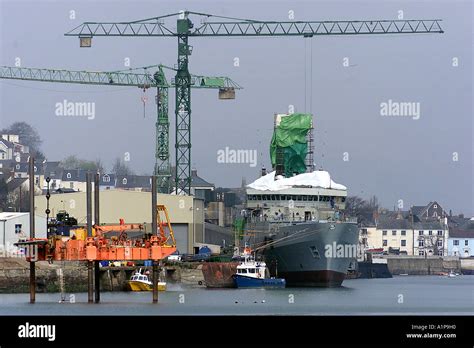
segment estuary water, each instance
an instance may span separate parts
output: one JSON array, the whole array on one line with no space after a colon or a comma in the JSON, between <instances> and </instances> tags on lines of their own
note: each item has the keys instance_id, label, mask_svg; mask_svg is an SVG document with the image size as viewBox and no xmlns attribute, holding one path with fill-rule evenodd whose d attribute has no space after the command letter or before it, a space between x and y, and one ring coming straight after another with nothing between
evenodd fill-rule
<instances>
[{"instance_id":1,"label":"estuary water","mask_svg":"<svg viewBox=\"0 0 474 348\"><path fill-rule=\"evenodd\" d=\"M36 294L36 304L29 304L29 294L0 294L0 315L418 315L474 315L474 276L464 275L453 278L438 276L396 276L390 279L356 279L346 280L341 288L291 288L270 290L266 289L208 289L201 287L188 287L178 284L168 284L167 292L159 292L159 304L152 305L152 292L102 292L100 304L87 304L87 293L65 294L66 302L59 303L61 297L60 293L44 294Z\"/></svg>"}]
</instances>

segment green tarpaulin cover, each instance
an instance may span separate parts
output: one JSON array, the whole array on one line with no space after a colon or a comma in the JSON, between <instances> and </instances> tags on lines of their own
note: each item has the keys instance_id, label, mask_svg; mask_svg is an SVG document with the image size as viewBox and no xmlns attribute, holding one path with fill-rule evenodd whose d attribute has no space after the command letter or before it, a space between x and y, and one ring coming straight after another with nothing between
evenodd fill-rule
<instances>
[{"instance_id":1,"label":"green tarpaulin cover","mask_svg":"<svg viewBox=\"0 0 474 348\"><path fill-rule=\"evenodd\" d=\"M279 125L275 130L271 141L270 150L270 155L272 166L275 167L276 163L276 157L277 147L282 148L284 155L284 159L285 177L291 177L295 173L301 174L305 172L306 170L305 160L307 152L307 142L306 137L308 132L311 127L311 122L312 118L311 114L302 114L298 113L286 117L282 117Z\"/></svg>"},{"instance_id":2,"label":"green tarpaulin cover","mask_svg":"<svg viewBox=\"0 0 474 348\"><path fill-rule=\"evenodd\" d=\"M245 219L243 218L236 218L233 223L233 229L234 231L237 235L239 239L242 239L243 235L244 237Z\"/></svg>"}]
</instances>

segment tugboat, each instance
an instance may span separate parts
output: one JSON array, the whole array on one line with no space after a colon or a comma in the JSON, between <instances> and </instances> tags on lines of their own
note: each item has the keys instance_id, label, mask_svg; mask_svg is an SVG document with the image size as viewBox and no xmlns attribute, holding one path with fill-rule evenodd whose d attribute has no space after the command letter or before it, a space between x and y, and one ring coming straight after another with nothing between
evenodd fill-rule
<instances>
[{"instance_id":1,"label":"tugboat","mask_svg":"<svg viewBox=\"0 0 474 348\"><path fill-rule=\"evenodd\" d=\"M140 268L139 270L134 273L128 282L129 287L131 291L152 291L153 289L153 284L149 279L147 274L146 273L142 273L142 269ZM165 291L166 289L166 282L158 282L158 290L161 291Z\"/></svg>"},{"instance_id":2,"label":"tugboat","mask_svg":"<svg viewBox=\"0 0 474 348\"><path fill-rule=\"evenodd\" d=\"M237 288L284 288L286 284L285 279L279 278L274 278L269 276L269 272L266 266L266 263L262 261L256 261L252 258L250 256L246 256L245 260L237 266L237 273L233 275L234 281Z\"/></svg>"}]
</instances>

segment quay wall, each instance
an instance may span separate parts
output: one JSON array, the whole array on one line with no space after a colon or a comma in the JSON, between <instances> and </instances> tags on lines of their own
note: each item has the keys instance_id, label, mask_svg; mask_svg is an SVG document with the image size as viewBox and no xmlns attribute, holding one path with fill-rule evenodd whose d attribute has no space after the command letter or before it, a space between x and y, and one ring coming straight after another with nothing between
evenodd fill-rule
<instances>
[{"instance_id":1,"label":"quay wall","mask_svg":"<svg viewBox=\"0 0 474 348\"><path fill-rule=\"evenodd\" d=\"M394 275L404 274L413 275L435 275L440 273L444 273L452 271L460 273L461 271L461 263L459 258L443 257L418 257L402 256L400 257L387 257L387 263L389 271Z\"/></svg>"},{"instance_id":2,"label":"quay wall","mask_svg":"<svg viewBox=\"0 0 474 348\"><path fill-rule=\"evenodd\" d=\"M64 286L63 291L67 293L78 292L87 292L87 264L84 262L59 262L51 264L44 261L36 262L37 292L61 292L61 272ZM29 263L21 258L0 258L0 293L22 293L29 292ZM185 263L178 265L164 265L162 278L171 283L179 283L194 286L205 286L200 263L190 264ZM101 291L122 291L127 290L126 282L140 265L134 267L101 267L100 275ZM151 267L142 267L144 270L149 269L151 274Z\"/></svg>"}]
</instances>

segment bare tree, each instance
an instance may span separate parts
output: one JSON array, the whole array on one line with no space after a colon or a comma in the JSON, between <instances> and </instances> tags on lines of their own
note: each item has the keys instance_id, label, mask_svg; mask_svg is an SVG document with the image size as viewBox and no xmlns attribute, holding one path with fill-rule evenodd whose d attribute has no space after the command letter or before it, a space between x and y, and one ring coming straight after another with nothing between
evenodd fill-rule
<instances>
[{"instance_id":1,"label":"bare tree","mask_svg":"<svg viewBox=\"0 0 474 348\"><path fill-rule=\"evenodd\" d=\"M132 169L123 161L119 158L117 157L114 162L112 169L112 173L116 175L134 175L134 173Z\"/></svg>"},{"instance_id":2,"label":"bare tree","mask_svg":"<svg viewBox=\"0 0 474 348\"><path fill-rule=\"evenodd\" d=\"M422 247L418 247L419 250L423 250L424 252L425 258L430 253L433 255L440 255L441 251L443 256L445 247L444 243L444 240L443 236L435 235L425 235L423 236L419 236L418 240L423 240L423 245Z\"/></svg>"},{"instance_id":3,"label":"bare tree","mask_svg":"<svg viewBox=\"0 0 474 348\"><path fill-rule=\"evenodd\" d=\"M348 196L346 200L345 209L346 214L353 217L357 217L358 222L373 222L373 214L379 209L377 197L373 196L367 201L360 197L356 196Z\"/></svg>"},{"instance_id":4,"label":"bare tree","mask_svg":"<svg viewBox=\"0 0 474 348\"><path fill-rule=\"evenodd\" d=\"M91 171L98 171L102 173L104 172L104 167L102 161L99 159L93 161L81 159L74 155L70 155L62 160L59 165L64 169L79 169Z\"/></svg>"},{"instance_id":5,"label":"bare tree","mask_svg":"<svg viewBox=\"0 0 474 348\"><path fill-rule=\"evenodd\" d=\"M37 161L43 161L45 158L44 154L42 153L40 149L42 142L41 138L39 134L35 128L25 122L15 122L8 127L0 131L3 134L13 134L19 136L19 141L21 144L29 147L29 153L35 157Z\"/></svg>"}]
</instances>

